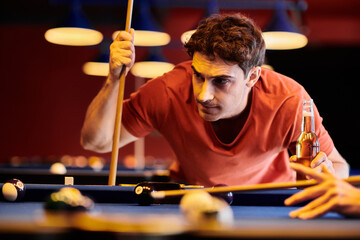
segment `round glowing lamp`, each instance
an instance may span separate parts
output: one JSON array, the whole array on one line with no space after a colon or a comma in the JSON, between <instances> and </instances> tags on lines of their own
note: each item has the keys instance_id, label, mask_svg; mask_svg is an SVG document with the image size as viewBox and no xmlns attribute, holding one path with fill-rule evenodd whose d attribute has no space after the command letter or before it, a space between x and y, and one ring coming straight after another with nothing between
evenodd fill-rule
<instances>
[{"instance_id":1,"label":"round glowing lamp","mask_svg":"<svg viewBox=\"0 0 360 240\"><path fill-rule=\"evenodd\" d=\"M99 44L103 40L103 36L101 32L92 29L73 27L61 27L57 28L50 29L45 32L45 39L49 42L55 44L73 46L90 46Z\"/></svg>"},{"instance_id":2,"label":"round glowing lamp","mask_svg":"<svg viewBox=\"0 0 360 240\"><path fill-rule=\"evenodd\" d=\"M86 62L83 66L83 72L88 75L97 76L108 76L109 70L109 63L107 62Z\"/></svg>"},{"instance_id":3,"label":"round glowing lamp","mask_svg":"<svg viewBox=\"0 0 360 240\"><path fill-rule=\"evenodd\" d=\"M170 42L171 38L170 35L164 32L153 31L143 30L135 30L134 37L134 45L137 46L144 46L142 47L149 46L149 47L156 46L162 46L166 45ZM115 39L119 32L120 31L115 31L113 34L112 38Z\"/></svg>"},{"instance_id":4,"label":"round glowing lamp","mask_svg":"<svg viewBox=\"0 0 360 240\"><path fill-rule=\"evenodd\" d=\"M154 78L163 74L173 69L174 65L170 63L166 62L150 61L145 61L141 62L136 62L132 68L131 69L131 73L135 76L145 78Z\"/></svg>"},{"instance_id":5,"label":"round glowing lamp","mask_svg":"<svg viewBox=\"0 0 360 240\"><path fill-rule=\"evenodd\" d=\"M90 28L90 26L86 18L81 9L80 1L73 1L71 7L70 16L68 17L66 22L57 27L47 30L44 35L45 39L49 42L55 44L71 46L87 46L96 45L100 43L103 39L102 33L96 30Z\"/></svg>"},{"instance_id":6,"label":"round glowing lamp","mask_svg":"<svg viewBox=\"0 0 360 240\"><path fill-rule=\"evenodd\" d=\"M266 49L273 50L283 50L296 49L304 47L307 45L308 41L307 37L298 31L295 25L289 18L287 15L285 7L282 3L277 3L276 5L274 14L272 19L266 30L263 33L263 37L266 45Z\"/></svg>"},{"instance_id":7,"label":"round glowing lamp","mask_svg":"<svg viewBox=\"0 0 360 240\"><path fill-rule=\"evenodd\" d=\"M134 43L135 46L151 47L156 46L163 46L168 44L171 39L170 35L160 30L160 26L159 25L152 15L151 10L150 1L146 0L138 0L138 7L134 19L132 26L135 30ZM113 39L115 39L119 31L113 32Z\"/></svg>"}]
</instances>

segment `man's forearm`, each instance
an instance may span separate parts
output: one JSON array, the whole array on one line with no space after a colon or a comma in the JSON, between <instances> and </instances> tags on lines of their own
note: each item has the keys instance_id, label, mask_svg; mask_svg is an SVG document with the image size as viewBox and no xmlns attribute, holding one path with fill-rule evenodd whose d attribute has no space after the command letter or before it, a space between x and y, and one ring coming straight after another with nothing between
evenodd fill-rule
<instances>
[{"instance_id":1,"label":"man's forearm","mask_svg":"<svg viewBox=\"0 0 360 240\"><path fill-rule=\"evenodd\" d=\"M85 119L81 133L81 142L82 146L86 149L95 151L100 152L105 152L110 151L112 142L113 133L116 110L117 97L118 91L118 82L115 83L107 79L103 87L98 94L93 100L89 106L86 114Z\"/></svg>"},{"instance_id":2,"label":"man's forearm","mask_svg":"<svg viewBox=\"0 0 360 240\"><path fill-rule=\"evenodd\" d=\"M335 176L339 178L348 178L349 176L349 167L347 163L341 162L337 162L333 163L333 164L335 171Z\"/></svg>"}]
</instances>

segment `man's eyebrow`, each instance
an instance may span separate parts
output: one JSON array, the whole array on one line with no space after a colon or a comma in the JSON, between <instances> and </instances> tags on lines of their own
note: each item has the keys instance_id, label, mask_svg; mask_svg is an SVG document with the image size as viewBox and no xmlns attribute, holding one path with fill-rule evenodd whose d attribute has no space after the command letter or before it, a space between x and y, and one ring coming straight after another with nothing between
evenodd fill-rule
<instances>
[{"instance_id":1,"label":"man's eyebrow","mask_svg":"<svg viewBox=\"0 0 360 240\"><path fill-rule=\"evenodd\" d=\"M191 67L195 73L200 75L200 74L195 68L192 64Z\"/></svg>"},{"instance_id":2,"label":"man's eyebrow","mask_svg":"<svg viewBox=\"0 0 360 240\"><path fill-rule=\"evenodd\" d=\"M213 79L217 78L228 79L234 78L232 76L226 75L215 75L217 76L212 76L209 78L215 78ZM202 76L202 74L197 71L193 65L191 65L191 67L196 74Z\"/></svg>"}]
</instances>

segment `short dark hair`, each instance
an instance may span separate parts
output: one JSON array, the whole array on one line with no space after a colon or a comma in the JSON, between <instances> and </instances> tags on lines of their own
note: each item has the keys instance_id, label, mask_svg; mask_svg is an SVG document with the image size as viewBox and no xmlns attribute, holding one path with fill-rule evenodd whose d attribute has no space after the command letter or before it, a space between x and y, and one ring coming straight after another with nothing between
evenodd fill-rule
<instances>
[{"instance_id":1,"label":"short dark hair","mask_svg":"<svg viewBox=\"0 0 360 240\"><path fill-rule=\"evenodd\" d=\"M193 57L194 53L198 52L210 57L215 57L215 54L225 61L236 62L246 75L253 67L262 65L265 57L265 45L260 28L256 26L252 20L238 13L236 14L225 14L221 15L217 14L211 16L203 20L198 27L195 33L191 37L185 45L186 50L190 57Z\"/></svg>"}]
</instances>

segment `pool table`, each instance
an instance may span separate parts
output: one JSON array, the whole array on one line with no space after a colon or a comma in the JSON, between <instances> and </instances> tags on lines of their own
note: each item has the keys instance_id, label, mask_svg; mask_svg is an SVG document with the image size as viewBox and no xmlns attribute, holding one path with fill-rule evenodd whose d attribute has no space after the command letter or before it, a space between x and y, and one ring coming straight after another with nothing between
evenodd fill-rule
<instances>
[{"instance_id":1,"label":"pool table","mask_svg":"<svg viewBox=\"0 0 360 240\"><path fill-rule=\"evenodd\" d=\"M18 167L2 164L4 165L0 165L0 182L5 182L10 179L15 178L21 179L25 183L40 184L44 183L51 184L64 184L64 177L69 176L74 178L74 184L79 185L107 185L108 183L109 170L107 165L103 170L96 171L89 167L79 168L81 167L68 167L66 174L54 174L50 172L50 164L34 165L26 165ZM116 183L133 184L144 181L148 181L165 182L170 180L169 174L168 170L151 168L139 169L131 169L123 167L118 167L116 178Z\"/></svg>"},{"instance_id":2,"label":"pool table","mask_svg":"<svg viewBox=\"0 0 360 240\"><path fill-rule=\"evenodd\" d=\"M298 207L287 207L283 205L283 200L299 190L294 189L239 192L234 193L234 200L231 206L235 219L234 225L223 225L212 222L208 222L197 226L192 226L186 222L182 215L178 204L158 204L147 206L141 206L136 203L132 186L73 185L85 195L91 197L95 202L95 206L92 212L54 212L43 210L44 203L49 194L60 189L63 185L39 184L27 184L26 197L20 202L6 202L1 195L0 202L0 239L90 239L223 239L280 239L360 239L360 219L345 218L335 213L329 213L320 218L312 220L289 219L288 213Z\"/></svg>"}]
</instances>

